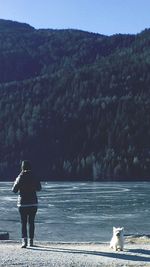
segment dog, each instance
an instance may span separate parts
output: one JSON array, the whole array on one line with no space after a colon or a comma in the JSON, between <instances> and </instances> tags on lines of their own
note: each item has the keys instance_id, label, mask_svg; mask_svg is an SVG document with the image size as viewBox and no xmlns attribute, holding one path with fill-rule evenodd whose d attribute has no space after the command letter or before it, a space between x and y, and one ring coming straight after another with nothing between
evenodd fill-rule
<instances>
[{"instance_id":1,"label":"dog","mask_svg":"<svg viewBox=\"0 0 150 267\"><path fill-rule=\"evenodd\" d=\"M122 227L118 227L120 228L113 227L113 234L112 238L110 242L110 248L112 248L116 251L121 250L119 251L123 251L124 247L124 228Z\"/></svg>"}]
</instances>

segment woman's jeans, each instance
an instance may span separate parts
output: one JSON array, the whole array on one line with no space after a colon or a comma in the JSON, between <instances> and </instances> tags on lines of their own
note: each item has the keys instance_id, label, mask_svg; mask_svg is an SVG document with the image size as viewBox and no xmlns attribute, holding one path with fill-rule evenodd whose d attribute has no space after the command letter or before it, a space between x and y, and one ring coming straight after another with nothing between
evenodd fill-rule
<instances>
[{"instance_id":1,"label":"woman's jeans","mask_svg":"<svg viewBox=\"0 0 150 267\"><path fill-rule=\"evenodd\" d=\"M34 238L34 231L35 227L34 224L35 216L37 211L37 207L32 206L30 207L19 207L19 210L21 218L21 222L22 228L21 226L22 234L22 238L26 238L28 237L27 232L27 223L29 227L29 238L32 239Z\"/></svg>"}]
</instances>

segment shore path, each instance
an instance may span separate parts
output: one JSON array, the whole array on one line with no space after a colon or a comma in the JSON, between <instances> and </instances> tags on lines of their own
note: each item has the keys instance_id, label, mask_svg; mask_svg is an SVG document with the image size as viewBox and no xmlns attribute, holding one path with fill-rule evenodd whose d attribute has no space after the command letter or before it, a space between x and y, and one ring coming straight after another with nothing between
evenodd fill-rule
<instances>
[{"instance_id":1,"label":"shore path","mask_svg":"<svg viewBox=\"0 0 150 267\"><path fill-rule=\"evenodd\" d=\"M108 266L112 267L139 266L143 267L146 266L150 266L150 239L144 238L133 238L125 243L125 247L123 252L115 252L109 248L109 243L58 243L42 242L40 241L36 242L33 248L20 249L20 243L12 240L8 241L0 241L0 266L15 267L13 266L22 267L48 267L46 266L55 267L95 267Z\"/></svg>"}]
</instances>

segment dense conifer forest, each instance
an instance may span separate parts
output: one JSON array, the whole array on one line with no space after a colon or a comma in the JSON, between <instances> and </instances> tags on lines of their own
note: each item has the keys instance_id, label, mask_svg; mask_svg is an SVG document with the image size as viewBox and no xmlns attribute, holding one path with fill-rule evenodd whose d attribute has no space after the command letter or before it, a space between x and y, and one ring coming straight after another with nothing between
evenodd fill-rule
<instances>
[{"instance_id":1,"label":"dense conifer forest","mask_svg":"<svg viewBox=\"0 0 150 267\"><path fill-rule=\"evenodd\" d=\"M34 169L43 180L62 180L121 181L139 181L149 180L150 174L150 30L146 29L136 35L125 35L119 34L108 36L72 29L63 30L41 29L37 30L27 24L4 20L0 20L0 180L13 180L20 170L20 161L25 158L32 161Z\"/></svg>"}]
</instances>

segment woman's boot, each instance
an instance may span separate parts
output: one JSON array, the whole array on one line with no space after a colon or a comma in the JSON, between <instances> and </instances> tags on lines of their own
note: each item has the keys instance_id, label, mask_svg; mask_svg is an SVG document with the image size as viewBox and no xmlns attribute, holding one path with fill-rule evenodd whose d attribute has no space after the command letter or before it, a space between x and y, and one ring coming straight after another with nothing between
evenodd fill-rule
<instances>
[{"instance_id":1,"label":"woman's boot","mask_svg":"<svg viewBox=\"0 0 150 267\"><path fill-rule=\"evenodd\" d=\"M22 238L22 244L21 248L26 248L27 246L27 238Z\"/></svg>"},{"instance_id":2,"label":"woman's boot","mask_svg":"<svg viewBox=\"0 0 150 267\"><path fill-rule=\"evenodd\" d=\"M29 241L29 246L32 247L33 247L33 238L30 238Z\"/></svg>"}]
</instances>

